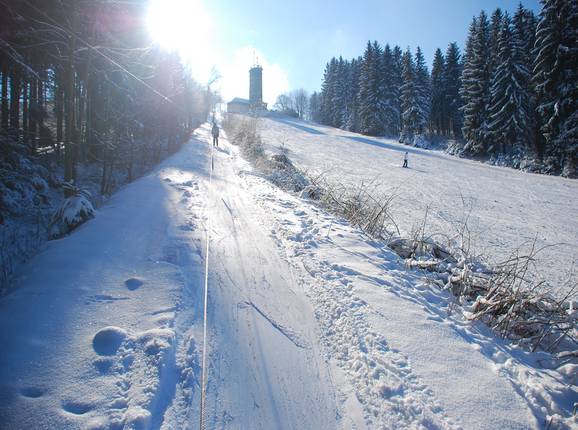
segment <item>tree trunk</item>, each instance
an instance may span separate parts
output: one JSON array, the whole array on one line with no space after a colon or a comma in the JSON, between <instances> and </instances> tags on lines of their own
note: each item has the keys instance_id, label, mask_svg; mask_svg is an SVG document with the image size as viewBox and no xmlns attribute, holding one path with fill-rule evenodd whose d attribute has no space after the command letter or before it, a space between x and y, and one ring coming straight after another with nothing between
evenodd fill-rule
<instances>
[{"instance_id":1,"label":"tree trunk","mask_svg":"<svg viewBox=\"0 0 578 430\"><path fill-rule=\"evenodd\" d=\"M32 151L35 152L36 148L37 124L38 113L37 92L38 90L37 85L37 81L34 77L33 80L29 85L30 86L29 97L29 114L28 131L29 141Z\"/></svg>"},{"instance_id":2,"label":"tree trunk","mask_svg":"<svg viewBox=\"0 0 578 430\"><path fill-rule=\"evenodd\" d=\"M9 71L7 62L3 60L2 69L1 96L1 128L5 130L8 129L9 121L8 91L8 75Z\"/></svg>"},{"instance_id":3,"label":"tree trunk","mask_svg":"<svg viewBox=\"0 0 578 430\"><path fill-rule=\"evenodd\" d=\"M43 138L45 134L43 130L44 128L45 104L45 87L42 81L46 80L46 73L43 72L41 75L43 79L38 81L37 94L37 118L36 118L38 130L38 134L40 138L39 142L40 146L46 146L48 142L44 142Z\"/></svg>"},{"instance_id":4,"label":"tree trunk","mask_svg":"<svg viewBox=\"0 0 578 430\"><path fill-rule=\"evenodd\" d=\"M29 101L29 85L25 80L22 84L22 128L23 140L25 144L29 144L29 119L30 115L29 106L30 108Z\"/></svg>"},{"instance_id":5,"label":"tree trunk","mask_svg":"<svg viewBox=\"0 0 578 430\"><path fill-rule=\"evenodd\" d=\"M75 178L74 158L75 114L75 108L74 104L75 94L75 81L74 58L76 47L76 22L75 3L73 0L71 4L72 26L72 33L69 39L69 44L68 61L66 73L65 91L64 95L65 107L65 159L64 180L67 182L73 182ZM65 191L65 197L69 197L69 192Z\"/></svg>"},{"instance_id":6,"label":"tree trunk","mask_svg":"<svg viewBox=\"0 0 578 430\"><path fill-rule=\"evenodd\" d=\"M63 104L64 106L63 93L62 83L61 76L56 85L55 103L56 123L56 137L58 152L63 139L63 131L64 111Z\"/></svg>"},{"instance_id":7,"label":"tree trunk","mask_svg":"<svg viewBox=\"0 0 578 430\"><path fill-rule=\"evenodd\" d=\"M17 70L14 70L10 82L10 127L18 132L20 120L20 99L21 85L19 73Z\"/></svg>"}]
</instances>

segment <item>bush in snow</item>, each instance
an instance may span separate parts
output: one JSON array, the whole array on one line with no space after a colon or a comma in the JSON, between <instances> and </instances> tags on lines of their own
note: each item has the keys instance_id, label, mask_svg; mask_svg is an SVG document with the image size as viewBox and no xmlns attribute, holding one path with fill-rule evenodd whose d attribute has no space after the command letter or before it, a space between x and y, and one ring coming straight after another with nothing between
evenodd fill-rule
<instances>
[{"instance_id":1,"label":"bush in snow","mask_svg":"<svg viewBox=\"0 0 578 430\"><path fill-rule=\"evenodd\" d=\"M250 161L258 163L265 155L260 135L257 130L258 124L256 117L247 117L236 115L227 114L223 120L222 125L231 143L239 146L244 157Z\"/></svg>"},{"instance_id":2,"label":"bush in snow","mask_svg":"<svg viewBox=\"0 0 578 430\"><path fill-rule=\"evenodd\" d=\"M300 192L309 185L308 179L296 168L286 154L278 154L272 156L268 161L267 171L269 180L281 188L294 192Z\"/></svg>"},{"instance_id":3,"label":"bush in snow","mask_svg":"<svg viewBox=\"0 0 578 430\"><path fill-rule=\"evenodd\" d=\"M68 195L53 216L51 227L51 237L54 238L62 237L73 230L77 227L95 216L95 211L90 200L90 194L87 190L77 187L70 183L65 183L63 186Z\"/></svg>"}]
</instances>

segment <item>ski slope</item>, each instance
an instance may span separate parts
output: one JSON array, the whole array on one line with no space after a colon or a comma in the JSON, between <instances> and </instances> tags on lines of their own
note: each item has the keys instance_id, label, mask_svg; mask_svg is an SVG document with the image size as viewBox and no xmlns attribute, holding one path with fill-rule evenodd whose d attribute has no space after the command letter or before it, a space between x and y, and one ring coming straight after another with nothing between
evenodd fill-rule
<instances>
[{"instance_id":1,"label":"ski slope","mask_svg":"<svg viewBox=\"0 0 578 430\"><path fill-rule=\"evenodd\" d=\"M543 428L569 428L577 424L571 413L578 392L570 383L577 366L567 365L560 373L537 366L546 355L525 353L500 342L481 325L465 323L457 314L448 314L446 294L426 284L417 272L408 272L391 250L311 204L274 187L251 168L225 139L214 153L212 178L209 126L205 124L183 148L154 171L122 189L90 221L68 237L51 243L22 269L12 293L0 299L0 419L2 429L42 428L75 429L199 429L204 266L207 236L209 240L208 370L205 417L206 429L448 429Z\"/></svg>"},{"instance_id":2,"label":"ski slope","mask_svg":"<svg viewBox=\"0 0 578 430\"><path fill-rule=\"evenodd\" d=\"M503 261L519 248L527 252L535 239L537 248L547 247L539 253L536 274L557 287L560 293L567 290L569 273L575 282L578 278L575 263L578 257L578 181L565 178L526 173L509 168L497 167L451 156L441 152L409 147L389 139L370 137L312 123L286 118L262 118L260 122L261 136L271 150L276 151L281 147L288 149L288 156L301 168L317 174L324 173L329 180L359 185L363 181L374 184L387 193L395 195L392 212L401 230L409 234L414 227L423 225L427 208L427 231L431 234L454 235L459 225L467 218L473 241L473 254L483 255L493 262ZM401 169L405 150L409 152L409 169Z\"/></svg>"}]
</instances>

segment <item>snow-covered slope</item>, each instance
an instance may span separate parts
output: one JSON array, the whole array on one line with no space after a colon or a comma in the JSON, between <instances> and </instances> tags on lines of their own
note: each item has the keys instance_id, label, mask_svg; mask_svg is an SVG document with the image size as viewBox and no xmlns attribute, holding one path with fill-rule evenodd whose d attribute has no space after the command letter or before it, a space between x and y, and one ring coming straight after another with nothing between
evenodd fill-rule
<instances>
[{"instance_id":1,"label":"snow-covered slope","mask_svg":"<svg viewBox=\"0 0 578 430\"><path fill-rule=\"evenodd\" d=\"M239 157L237 150L225 141L214 155L214 174L209 184L209 129L205 125L182 150L149 175L127 186L99 211L96 218L65 239L53 242L23 269L14 292L0 300L0 422L3 428L95 428L198 428L205 229L210 226L208 331L209 335L206 428L261 429L463 428L467 429L540 428L553 419L554 428L575 425L570 411L577 392L560 373L537 369L536 356L507 347L477 325L472 326L447 313L447 297L404 268L395 254L334 217L272 186Z\"/></svg>"},{"instance_id":2,"label":"snow-covered slope","mask_svg":"<svg viewBox=\"0 0 578 430\"><path fill-rule=\"evenodd\" d=\"M392 207L395 218L401 229L409 233L414 225L422 225L428 206L427 224L429 233L453 235L458 225L467 217L477 253L485 255L494 261L503 261L522 244L526 252L535 238L537 247L549 246L539 254L538 272L554 285L563 285L572 269L576 280L575 261L578 255L578 181L557 177L526 173L512 169L492 166L469 160L456 158L438 151L430 151L406 146L389 139L369 137L333 128L293 119L260 119L260 130L264 141L273 149L283 146L293 161L302 168L317 173L325 172L328 178L342 182L358 183L372 181L382 189L396 196ZM401 169L405 150L409 152L409 169Z\"/></svg>"}]
</instances>

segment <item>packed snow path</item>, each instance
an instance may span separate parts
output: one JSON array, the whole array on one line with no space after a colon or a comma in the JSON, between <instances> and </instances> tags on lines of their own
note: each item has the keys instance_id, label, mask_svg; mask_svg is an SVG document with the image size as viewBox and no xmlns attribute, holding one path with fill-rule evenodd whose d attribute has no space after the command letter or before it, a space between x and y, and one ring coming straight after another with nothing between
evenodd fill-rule
<instances>
[{"instance_id":1,"label":"packed snow path","mask_svg":"<svg viewBox=\"0 0 578 430\"><path fill-rule=\"evenodd\" d=\"M0 422L3 428L113 429L122 428L198 429L200 390L205 227L211 225L209 265L209 335L206 428L240 429L507 428L539 428L547 415L569 421L567 408L576 392L564 383L542 388L554 375L536 371L529 357L506 347L485 332L446 315L447 295L423 283L418 274L408 273L394 254L341 221L295 197L282 192L257 175L225 140L215 152L213 182L209 185L209 129L206 125L177 153L152 173L119 191L98 213L97 217L69 237L52 243L23 269L13 292L0 300Z\"/></svg>"},{"instance_id":2,"label":"packed snow path","mask_svg":"<svg viewBox=\"0 0 578 430\"><path fill-rule=\"evenodd\" d=\"M455 234L459 225L467 218L473 241L472 254L481 254L493 261L504 261L520 246L527 252L535 238L537 247L549 246L539 254L537 273L553 284L564 289L571 271L576 281L578 251L578 180L527 173L504 167L497 167L448 155L442 152L409 147L390 139L365 136L334 128L288 118L268 119L260 119L260 130L264 141L273 150L283 147L293 162L310 172L324 173L330 180L358 185L363 181L377 185L379 189L396 196L392 205L392 213L400 228L408 235L416 225L421 227L428 207L426 231L439 237ZM405 151L409 151L409 169L401 168Z\"/></svg>"}]
</instances>

